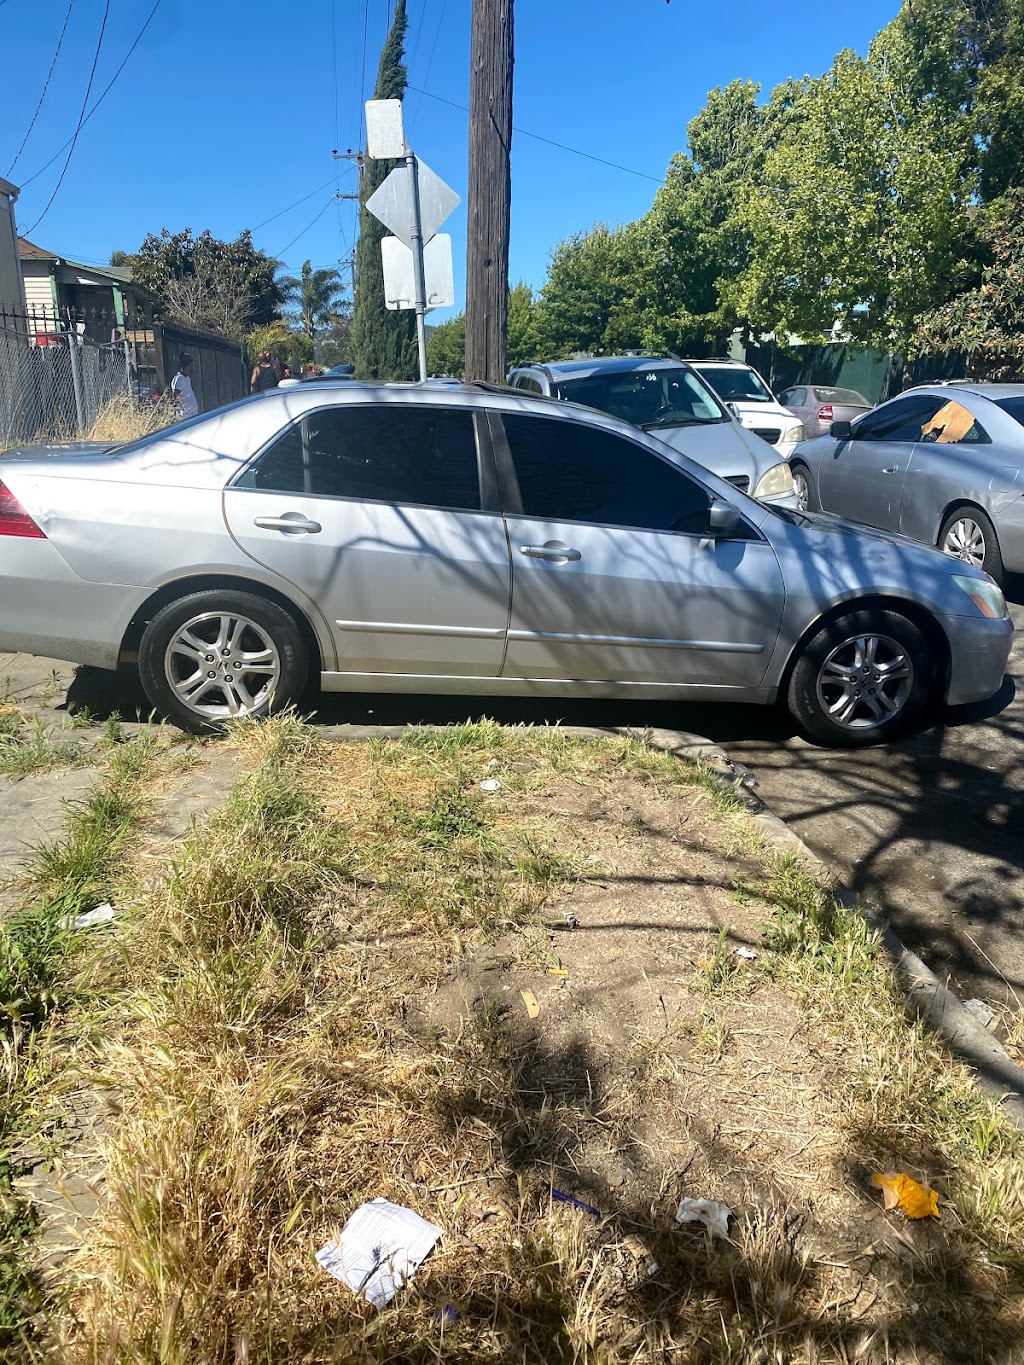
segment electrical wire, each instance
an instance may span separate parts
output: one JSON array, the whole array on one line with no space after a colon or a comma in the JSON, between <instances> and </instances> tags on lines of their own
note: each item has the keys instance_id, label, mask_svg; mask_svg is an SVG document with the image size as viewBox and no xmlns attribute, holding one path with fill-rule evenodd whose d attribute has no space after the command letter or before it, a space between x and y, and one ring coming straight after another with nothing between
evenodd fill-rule
<instances>
[{"instance_id":1,"label":"electrical wire","mask_svg":"<svg viewBox=\"0 0 1024 1365\"><path fill-rule=\"evenodd\" d=\"M81 124L82 129L87 124L113 87L136 49L158 10L162 0L155 0L151 10L131 46L109 82L86 115ZM31 176L21 181L21 188L23 189L48 169L71 144L72 139L67 142L41 167Z\"/></svg>"},{"instance_id":2,"label":"electrical wire","mask_svg":"<svg viewBox=\"0 0 1024 1365\"><path fill-rule=\"evenodd\" d=\"M542 142L559 149L644 179L650 180L659 185L663 183L663 177L657 177L578 149L526 130L517 125L513 125L514 132L526 137ZM409 89L414 90L421 95L458 109L466 113L470 112L468 107L410 84Z\"/></svg>"},{"instance_id":3,"label":"electrical wire","mask_svg":"<svg viewBox=\"0 0 1024 1365\"><path fill-rule=\"evenodd\" d=\"M447 0L444 0L429 57L425 74L423 79L425 85L429 79L430 71L446 13L447 5ZM414 127L422 102L425 91L419 90L420 98L410 120L410 133Z\"/></svg>"},{"instance_id":4,"label":"electrical wire","mask_svg":"<svg viewBox=\"0 0 1024 1365\"><path fill-rule=\"evenodd\" d=\"M335 183L335 176L323 185L315 189L285 208L272 215L267 219L253 227L251 231L257 231L271 222L284 215L307 200Z\"/></svg>"},{"instance_id":5,"label":"electrical wire","mask_svg":"<svg viewBox=\"0 0 1024 1365\"><path fill-rule=\"evenodd\" d=\"M16 155L7 172L8 176L12 174L23 152L35 125L47 93L52 75L61 50L73 8L74 0L70 0L51 63L40 96L26 132Z\"/></svg>"},{"instance_id":6,"label":"electrical wire","mask_svg":"<svg viewBox=\"0 0 1024 1365\"><path fill-rule=\"evenodd\" d=\"M277 259L283 258L286 252L303 236L308 232L323 215L334 201L334 196L332 196L318 213L289 243L276 254Z\"/></svg>"},{"instance_id":7,"label":"electrical wire","mask_svg":"<svg viewBox=\"0 0 1024 1365\"><path fill-rule=\"evenodd\" d=\"M87 106L101 51L108 18L111 0L106 0L95 52L77 126L71 142L67 157L56 185L44 209L31 227L26 230L26 235L34 231L46 216L60 189L74 153L78 138L85 120Z\"/></svg>"},{"instance_id":8,"label":"electrical wire","mask_svg":"<svg viewBox=\"0 0 1024 1365\"><path fill-rule=\"evenodd\" d=\"M429 4L429 0L422 0L419 13L419 18L412 41L411 50L408 61L407 67L410 71L413 68L425 17Z\"/></svg>"}]
</instances>

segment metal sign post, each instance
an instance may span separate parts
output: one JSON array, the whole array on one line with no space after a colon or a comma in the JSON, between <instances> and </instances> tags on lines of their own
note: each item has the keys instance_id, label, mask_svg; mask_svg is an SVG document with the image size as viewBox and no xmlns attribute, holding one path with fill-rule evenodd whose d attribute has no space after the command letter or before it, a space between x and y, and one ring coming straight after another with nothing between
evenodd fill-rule
<instances>
[{"instance_id":1,"label":"metal sign post","mask_svg":"<svg viewBox=\"0 0 1024 1365\"><path fill-rule=\"evenodd\" d=\"M459 203L460 197L415 156L405 143L401 100L366 102L367 152L372 158L399 159L405 164L397 165L365 204L366 209L387 227L412 253L413 299L406 301L403 289L394 289L388 294L389 252L381 245L387 307L415 308L420 378L421 383L427 379L425 321L430 298L447 297L447 290L436 283L428 296L425 250L434 239L441 225Z\"/></svg>"},{"instance_id":2,"label":"metal sign post","mask_svg":"<svg viewBox=\"0 0 1024 1365\"><path fill-rule=\"evenodd\" d=\"M405 158L411 184L412 218L410 233L410 245L413 252L417 341L419 361L420 382L425 382L427 377L426 341L425 336L426 296L424 261L424 246L422 228L419 177L417 159L410 151Z\"/></svg>"}]
</instances>

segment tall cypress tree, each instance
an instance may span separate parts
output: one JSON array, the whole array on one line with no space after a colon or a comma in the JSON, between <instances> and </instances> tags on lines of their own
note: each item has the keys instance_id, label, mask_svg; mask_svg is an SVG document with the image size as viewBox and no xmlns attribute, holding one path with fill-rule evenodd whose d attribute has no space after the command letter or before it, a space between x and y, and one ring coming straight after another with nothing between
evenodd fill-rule
<instances>
[{"instance_id":1,"label":"tall cypress tree","mask_svg":"<svg viewBox=\"0 0 1024 1365\"><path fill-rule=\"evenodd\" d=\"M359 236L355 262L355 280L351 334L357 377L368 380L409 380L418 378L415 315L412 310L389 311L385 308L380 243L387 229L365 209L366 200L374 193L397 163L389 160L367 159L360 186ZM407 70L402 59L407 25L406 0L397 0L393 22L381 55L374 95L375 99L403 99L407 85Z\"/></svg>"}]
</instances>

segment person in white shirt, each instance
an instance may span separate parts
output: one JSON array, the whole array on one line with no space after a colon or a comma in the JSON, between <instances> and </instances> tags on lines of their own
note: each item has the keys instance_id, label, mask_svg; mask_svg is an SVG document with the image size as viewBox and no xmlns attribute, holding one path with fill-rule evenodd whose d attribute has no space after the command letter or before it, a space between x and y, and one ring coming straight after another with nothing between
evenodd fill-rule
<instances>
[{"instance_id":1,"label":"person in white shirt","mask_svg":"<svg viewBox=\"0 0 1024 1365\"><path fill-rule=\"evenodd\" d=\"M180 419L186 419L199 414L199 405L191 383L192 365L192 359L188 354L180 356L179 367L171 382L171 391L177 403Z\"/></svg>"}]
</instances>

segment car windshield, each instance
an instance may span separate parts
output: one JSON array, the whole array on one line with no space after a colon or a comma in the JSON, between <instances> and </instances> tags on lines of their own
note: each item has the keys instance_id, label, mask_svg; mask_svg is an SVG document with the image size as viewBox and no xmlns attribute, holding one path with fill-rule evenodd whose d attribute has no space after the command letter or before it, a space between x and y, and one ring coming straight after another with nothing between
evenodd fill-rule
<instances>
[{"instance_id":1,"label":"car windshield","mask_svg":"<svg viewBox=\"0 0 1024 1365\"><path fill-rule=\"evenodd\" d=\"M835 387L815 387L813 391L817 402L823 403L842 404L869 407L868 401L858 392L847 389Z\"/></svg>"},{"instance_id":2,"label":"car windshield","mask_svg":"<svg viewBox=\"0 0 1024 1365\"><path fill-rule=\"evenodd\" d=\"M1024 396L1014 396L995 400L997 406L1013 418L1024 427Z\"/></svg>"},{"instance_id":3,"label":"car windshield","mask_svg":"<svg viewBox=\"0 0 1024 1365\"><path fill-rule=\"evenodd\" d=\"M700 365L699 373L724 401L740 401L770 403L775 401L771 393L759 375L752 369L730 366Z\"/></svg>"},{"instance_id":4,"label":"car windshield","mask_svg":"<svg viewBox=\"0 0 1024 1365\"><path fill-rule=\"evenodd\" d=\"M639 427L689 426L730 420L711 394L691 370L681 367L658 366L627 371L593 375L575 380L562 381L557 386L557 397L582 404L623 419Z\"/></svg>"}]
</instances>

